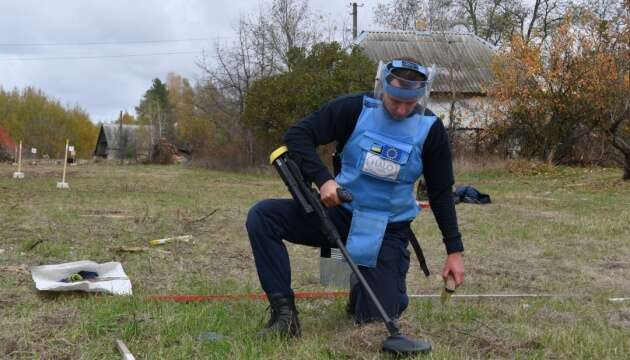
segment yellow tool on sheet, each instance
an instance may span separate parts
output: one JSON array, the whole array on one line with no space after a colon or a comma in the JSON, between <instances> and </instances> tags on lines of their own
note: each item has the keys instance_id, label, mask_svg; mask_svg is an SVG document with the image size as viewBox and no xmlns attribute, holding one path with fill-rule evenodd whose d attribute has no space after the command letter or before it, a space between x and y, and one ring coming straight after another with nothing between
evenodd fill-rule
<instances>
[{"instance_id":1,"label":"yellow tool on sheet","mask_svg":"<svg viewBox=\"0 0 630 360\"><path fill-rule=\"evenodd\" d=\"M188 242L192 239L192 235L182 235L184 236L179 236L167 238L153 240L149 241L149 244L153 246L158 245L159 245L174 241L181 241Z\"/></svg>"}]
</instances>

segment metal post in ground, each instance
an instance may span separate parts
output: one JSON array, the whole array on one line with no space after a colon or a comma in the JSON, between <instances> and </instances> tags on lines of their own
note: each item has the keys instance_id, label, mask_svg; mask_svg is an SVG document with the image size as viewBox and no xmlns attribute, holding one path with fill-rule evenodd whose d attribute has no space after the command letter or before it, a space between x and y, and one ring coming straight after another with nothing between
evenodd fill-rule
<instances>
[{"instance_id":1,"label":"metal post in ground","mask_svg":"<svg viewBox=\"0 0 630 360\"><path fill-rule=\"evenodd\" d=\"M21 162L22 156L21 157L22 151L22 141L20 140L19 144L19 148L17 156L18 158L18 171L13 173L13 178L16 179L22 179L24 178L24 174L21 170L21 166L22 160Z\"/></svg>"},{"instance_id":2,"label":"metal post in ground","mask_svg":"<svg viewBox=\"0 0 630 360\"><path fill-rule=\"evenodd\" d=\"M69 184L65 181L66 176L67 162L68 155L69 139L67 139L66 142L65 148L65 152L63 166L62 182L58 182L57 184L57 188L60 189L67 189L69 188Z\"/></svg>"}]
</instances>

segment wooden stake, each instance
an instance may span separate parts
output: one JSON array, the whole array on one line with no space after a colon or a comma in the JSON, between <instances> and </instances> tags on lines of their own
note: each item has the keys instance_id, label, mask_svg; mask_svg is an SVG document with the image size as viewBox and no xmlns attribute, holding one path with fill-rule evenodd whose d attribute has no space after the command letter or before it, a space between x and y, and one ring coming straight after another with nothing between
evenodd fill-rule
<instances>
[{"instance_id":1,"label":"wooden stake","mask_svg":"<svg viewBox=\"0 0 630 360\"><path fill-rule=\"evenodd\" d=\"M123 360L135 360L135 358L123 342L122 340L117 339L115 342L118 349L121 354Z\"/></svg>"},{"instance_id":2,"label":"wooden stake","mask_svg":"<svg viewBox=\"0 0 630 360\"><path fill-rule=\"evenodd\" d=\"M188 242L192 239L192 235L182 235L184 236L179 236L173 237L154 240L149 241L149 244L154 246L157 245L161 245L170 242L175 241L179 241Z\"/></svg>"},{"instance_id":3,"label":"wooden stake","mask_svg":"<svg viewBox=\"0 0 630 360\"><path fill-rule=\"evenodd\" d=\"M19 144L18 161L18 173L21 172L21 168L22 148L22 141L20 140Z\"/></svg>"},{"instance_id":4,"label":"wooden stake","mask_svg":"<svg viewBox=\"0 0 630 360\"><path fill-rule=\"evenodd\" d=\"M62 183L65 183L67 161L68 155L68 153L69 139L66 140L65 151L64 163L62 179Z\"/></svg>"},{"instance_id":5,"label":"wooden stake","mask_svg":"<svg viewBox=\"0 0 630 360\"><path fill-rule=\"evenodd\" d=\"M63 169L62 182L58 182L57 184L57 188L62 189L69 189L69 185L66 181L66 173L68 156L69 142L68 138L66 141L64 160L63 165Z\"/></svg>"}]
</instances>

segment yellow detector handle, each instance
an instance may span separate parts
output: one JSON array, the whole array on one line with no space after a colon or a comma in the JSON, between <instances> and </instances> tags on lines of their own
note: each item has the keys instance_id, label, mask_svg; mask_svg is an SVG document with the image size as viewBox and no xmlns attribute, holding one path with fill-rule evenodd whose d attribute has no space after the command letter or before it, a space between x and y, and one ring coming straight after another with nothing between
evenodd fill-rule
<instances>
[{"instance_id":1,"label":"yellow detector handle","mask_svg":"<svg viewBox=\"0 0 630 360\"><path fill-rule=\"evenodd\" d=\"M269 161L270 165L279 157L285 153L288 152L288 148L285 146L281 146L272 152L269 157Z\"/></svg>"}]
</instances>

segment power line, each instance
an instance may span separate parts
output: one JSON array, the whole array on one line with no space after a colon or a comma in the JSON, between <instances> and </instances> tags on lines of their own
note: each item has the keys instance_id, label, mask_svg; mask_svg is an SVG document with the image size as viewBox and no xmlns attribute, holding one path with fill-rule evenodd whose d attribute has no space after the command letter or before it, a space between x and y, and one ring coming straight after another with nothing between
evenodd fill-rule
<instances>
[{"instance_id":1,"label":"power line","mask_svg":"<svg viewBox=\"0 0 630 360\"><path fill-rule=\"evenodd\" d=\"M127 54L105 55L81 56L64 56L42 57L20 58L0 58L0 61L27 61L50 60L74 60L93 59L116 58L138 57L147 56L177 55L192 54L201 54L203 51L198 50L196 51L168 52L145 53L139 54Z\"/></svg>"},{"instance_id":2,"label":"power line","mask_svg":"<svg viewBox=\"0 0 630 360\"><path fill-rule=\"evenodd\" d=\"M226 38L233 38L237 35L232 36L219 36L199 38L175 39L150 40L118 41L96 41L74 42L63 42L41 43L0 43L0 46L11 47L44 47L67 46L80 46L103 45L114 45L137 44L148 44L171 43L184 42L205 41Z\"/></svg>"}]
</instances>

